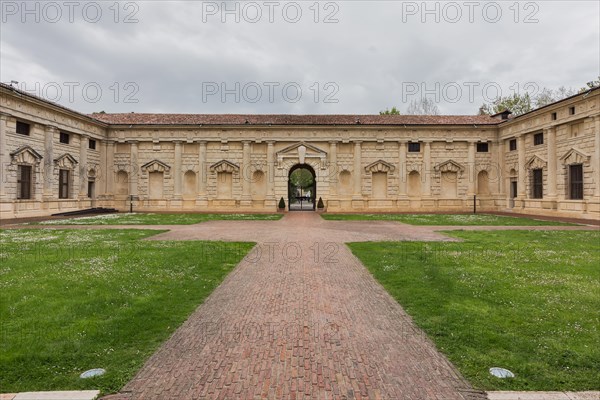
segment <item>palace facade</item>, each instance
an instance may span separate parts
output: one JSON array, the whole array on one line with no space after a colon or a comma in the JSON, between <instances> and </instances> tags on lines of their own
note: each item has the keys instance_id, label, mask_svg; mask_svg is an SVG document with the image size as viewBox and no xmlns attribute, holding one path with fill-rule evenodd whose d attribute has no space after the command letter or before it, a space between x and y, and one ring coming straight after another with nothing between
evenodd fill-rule
<instances>
[{"instance_id":1,"label":"palace facade","mask_svg":"<svg viewBox=\"0 0 600 400\"><path fill-rule=\"evenodd\" d=\"M134 211L209 212L274 212L281 197L289 204L289 172L301 166L313 172L316 184L312 196L321 198L328 212L381 212L472 211L474 201L478 210L564 216L593 219L600 219L600 88L593 89L514 118L505 113L491 116L267 115L131 114L82 114L29 94L7 85L0 85L0 215L1 219L39 216L98 207L112 207L126 211L132 204Z\"/></svg>"}]
</instances>

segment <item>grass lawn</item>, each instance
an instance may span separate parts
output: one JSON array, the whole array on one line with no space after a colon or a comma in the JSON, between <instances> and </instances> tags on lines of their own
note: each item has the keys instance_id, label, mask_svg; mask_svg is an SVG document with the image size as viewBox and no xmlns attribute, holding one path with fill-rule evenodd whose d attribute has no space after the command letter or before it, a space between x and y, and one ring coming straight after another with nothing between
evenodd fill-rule
<instances>
[{"instance_id":1,"label":"grass lawn","mask_svg":"<svg viewBox=\"0 0 600 400\"><path fill-rule=\"evenodd\" d=\"M600 233L596 231L499 231L495 232L451 232L447 234L466 241L429 243L419 242L353 243L349 245L354 254L361 259L374 276L404 308L474 386L486 390L600 390L600 252ZM514 379L498 379L488 373L490 367L505 367L517 375Z\"/></svg>"},{"instance_id":2,"label":"grass lawn","mask_svg":"<svg viewBox=\"0 0 600 400\"><path fill-rule=\"evenodd\" d=\"M145 230L78 231L70 230L2 230L0 236L0 392L47 390L100 389L104 393L116 392L126 383L151 355L219 284L252 247L253 243L140 241L158 232ZM79 373L92 368L105 368L107 372L105 376L84 380L79 378Z\"/></svg>"},{"instance_id":3,"label":"grass lawn","mask_svg":"<svg viewBox=\"0 0 600 400\"><path fill-rule=\"evenodd\" d=\"M35 224L50 225L186 225L215 220L280 220L283 214L164 214L142 213L117 213L115 214L110 214L82 217L67 219L43 221Z\"/></svg>"},{"instance_id":4,"label":"grass lawn","mask_svg":"<svg viewBox=\"0 0 600 400\"><path fill-rule=\"evenodd\" d=\"M324 219L329 220L378 220L397 221L403 223L414 225L447 226L474 226L478 225L489 226L542 226L565 225L576 225L553 221L546 221L520 217L502 216L486 214L321 214Z\"/></svg>"}]
</instances>

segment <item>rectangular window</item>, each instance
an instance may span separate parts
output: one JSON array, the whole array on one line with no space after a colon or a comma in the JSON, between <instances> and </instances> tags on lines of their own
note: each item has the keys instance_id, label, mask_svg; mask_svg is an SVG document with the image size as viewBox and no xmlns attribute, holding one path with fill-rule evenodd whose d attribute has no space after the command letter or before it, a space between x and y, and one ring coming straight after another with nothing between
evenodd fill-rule
<instances>
[{"instance_id":1,"label":"rectangular window","mask_svg":"<svg viewBox=\"0 0 600 400\"><path fill-rule=\"evenodd\" d=\"M570 107L569 110L569 114L571 115L575 115L575 107L573 106L574 107Z\"/></svg>"},{"instance_id":2,"label":"rectangular window","mask_svg":"<svg viewBox=\"0 0 600 400\"><path fill-rule=\"evenodd\" d=\"M70 172L69 170L61 169L59 172L59 198L61 199L65 199L69 198L69 182Z\"/></svg>"},{"instance_id":3,"label":"rectangular window","mask_svg":"<svg viewBox=\"0 0 600 400\"><path fill-rule=\"evenodd\" d=\"M60 143L67 144L69 144L69 134L64 132L60 132L60 140L59 138Z\"/></svg>"},{"instance_id":4,"label":"rectangular window","mask_svg":"<svg viewBox=\"0 0 600 400\"><path fill-rule=\"evenodd\" d=\"M88 145L89 149L94 150L96 149L96 140L90 139L89 140Z\"/></svg>"},{"instance_id":5,"label":"rectangular window","mask_svg":"<svg viewBox=\"0 0 600 400\"><path fill-rule=\"evenodd\" d=\"M17 171L17 199L31 199L32 168L31 166L19 165Z\"/></svg>"},{"instance_id":6,"label":"rectangular window","mask_svg":"<svg viewBox=\"0 0 600 400\"><path fill-rule=\"evenodd\" d=\"M551 115L551 120L557 120L557 113L555 112L554 111Z\"/></svg>"},{"instance_id":7,"label":"rectangular window","mask_svg":"<svg viewBox=\"0 0 600 400\"><path fill-rule=\"evenodd\" d=\"M408 145L408 152L420 152L420 143L416 142L409 142Z\"/></svg>"},{"instance_id":8,"label":"rectangular window","mask_svg":"<svg viewBox=\"0 0 600 400\"><path fill-rule=\"evenodd\" d=\"M544 138L543 133L536 133L538 134L534 134L534 145L542 145L544 142Z\"/></svg>"},{"instance_id":9,"label":"rectangular window","mask_svg":"<svg viewBox=\"0 0 600 400\"><path fill-rule=\"evenodd\" d=\"M30 134L30 126L28 123L20 122L22 121L17 121L16 124L16 132L17 134L28 135Z\"/></svg>"},{"instance_id":10,"label":"rectangular window","mask_svg":"<svg viewBox=\"0 0 600 400\"><path fill-rule=\"evenodd\" d=\"M517 150L517 140L515 139L511 139L509 142L509 149L510 151L514 151Z\"/></svg>"},{"instance_id":11,"label":"rectangular window","mask_svg":"<svg viewBox=\"0 0 600 400\"><path fill-rule=\"evenodd\" d=\"M487 142L483 143L477 143L477 152L484 152L484 153L488 152L489 148L489 147Z\"/></svg>"},{"instance_id":12,"label":"rectangular window","mask_svg":"<svg viewBox=\"0 0 600 400\"><path fill-rule=\"evenodd\" d=\"M543 170L541 169L534 169L531 171L532 175L532 195L531 197L535 199L539 199L543 198Z\"/></svg>"},{"instance_id":13,"label":"rectangular window","mask_svg":"<svg viewBox=\"0 0 600 400\"><path fill-rule=\"evenodd\" d=\"M569 195L570 199L577 200L583 200L583 168L582 164L569 165Z\"/></svg>"}]
</instances>

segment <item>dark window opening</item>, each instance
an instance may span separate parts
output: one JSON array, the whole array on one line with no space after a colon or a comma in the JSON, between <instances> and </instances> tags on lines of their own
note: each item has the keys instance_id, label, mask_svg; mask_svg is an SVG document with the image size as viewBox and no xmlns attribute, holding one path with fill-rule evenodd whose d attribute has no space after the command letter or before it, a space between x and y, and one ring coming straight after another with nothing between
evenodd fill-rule
<instances>
[{"instance_id":1,"label":"dark window opening","mask_svg":"<svg viewBox=\"0 0 600 400\"><path fill-rule=\"evenodd\" d=\"M551 115L551 120L557 120L557 113L555 112L554 111Z\"/></svg>"},{"instance_id":2,"label":"dark window opening","mask_svg":"<svg viewBox=\"0 0 600 400\"><path fill-rule=\"evenodd\" d=\"M517 148L517 140L515 139L511 139L509 142L509 150L512 151L516 150Z\"/></svg>"},{"instance_id":3,"label":"dark window opening","mask_svg":"<svg viewBox=\"0 0 600 400\"><path fill-rule=\"evenodd\" d=\"M90 139L89 138L88 147L90 149L95 150L96 148L96 140Z\"/></svg>"},{"instance_id":4,"label":"dark window opening","mask_svg":"<svg viewBox=\"0 0 600 400\"><path fill-rule=\"evenodd\" d=\"M583 200L583 168L582 164L569 165L569 195L570 199L577 200Z\"/></svg>"},{"instance_id":5,"label":"dark window opening","mask_svg":"<svg viewBox=\"0 0 600 400\"><path fill-rule=\"evenodd\" d=\"M544 138L543 133L536 133L538 134L534 134L534 145L540 145L544 143Z\"/></svg>"},{"instance_id":6,"label":"dark window opening","mask_svg":"<svg viewBox=\"0 0 600 400\"><path fill-rule=\"evenodd\" d=\"M30 126L28 123L20 122L22 121L17 121L16 124L16 133L24 135L29 135L30 133Z\"/></svg>"},{"instance_id":7,"label":"dark window opening","mask_svg":"<svg viewBox=\"0 0 600 400\"><path fill-rule=\"evenodd\" d=\"M65 199L69 198L69 183L70 171L68 170L61 169L59 172L59 198L61 199Z\"/></svg>"},{"instance_id":8,"label":"dark window opening","mask_svg":"<svg viewBox=\"0 0 600 400\"><path fill-rule=\"evenodd\" d=\"M489 146L487 142L483 143L477 143L477 152L484 152L484 153L489 151Z\"/></svg>"},{"instance_id":9,"label":"dark window opening","mask_svg":"<svg viewBox=\"0 0 600 400\"><path fill-rule=\"evenodd\" d=\"M408 152L420 152L420 143L417 143L412 142L408 143Z\"/></svg>"},{"instance_id":10,"label":"dark window opening","mask_svg":"<svg viewBox=\"0 0 600 400\"><path fill-rule=\"evenodd\" d=\"M17 199L31 199L32 168L31 166L19 165L17 172Z\"/></svg>"},{"instance_id":11,"label":"dark window opening","mask_svg":"<svg viewBox=\"0 0 600 400\"><path fill-rule=\"evenodd\" d=\"M60 137L59 139L60 143L67 144L69 144L69 135L68 133L60 132Z\"/></svg>"},{"instance_id":12,"label":"dark window opening","mask_svg":"<svg viewBox=\"0 0 600 400\"><path fill-rule=\"evenodd\" d=\"M531 197L535 199L539 199L543 198L543 170L541 169L533 169L532 172L532 195Z\"/></svg>"},{"instance_id":13,"label":"dark window opening","mask_svg":"<svg viewBox=\"0 0 600 400\"><path fill-rule=\"evenodd\" d=\"M89 198L93 199L95 194L95 182L93 181L88 181L87 196Z\"/></svg>"},{"instance_id":14,"label":"dark window opening","mask_svg":"<svg viewBox=\"0 0 600 400\"><path fill-rule=\"evenodd\" d=\"M575 107L573 106L574 107L570 107L569 110L569 114L571 115L575 115Z\"/></svg>"}]
</instances>

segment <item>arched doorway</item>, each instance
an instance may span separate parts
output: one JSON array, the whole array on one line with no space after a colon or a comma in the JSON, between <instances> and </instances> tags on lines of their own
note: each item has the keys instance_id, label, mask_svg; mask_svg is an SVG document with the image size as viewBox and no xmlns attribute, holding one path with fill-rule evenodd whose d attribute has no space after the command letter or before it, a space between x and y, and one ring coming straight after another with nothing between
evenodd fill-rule
<instances>
[{"instance_id":1,"label":"arched doorway","mask_svg":"<svg viewBox=\"0 0 600 400\"><path fill-rule=\"evenodd\" d=\"M290 169L288 177L288 209L291 211L314 211L316 206L317 193L316 190L316 175L314 170L309 164L297 164Z\"/></svg>"}]
</instances>

